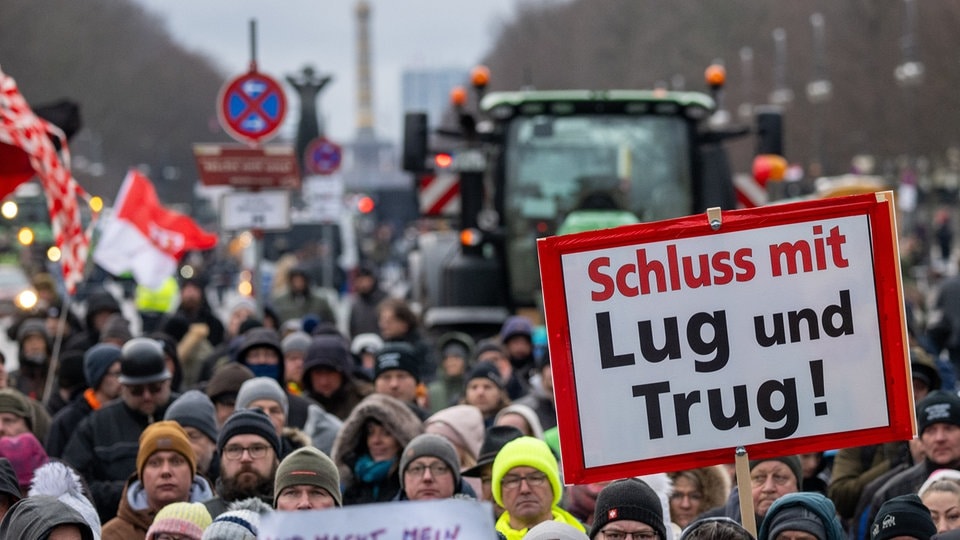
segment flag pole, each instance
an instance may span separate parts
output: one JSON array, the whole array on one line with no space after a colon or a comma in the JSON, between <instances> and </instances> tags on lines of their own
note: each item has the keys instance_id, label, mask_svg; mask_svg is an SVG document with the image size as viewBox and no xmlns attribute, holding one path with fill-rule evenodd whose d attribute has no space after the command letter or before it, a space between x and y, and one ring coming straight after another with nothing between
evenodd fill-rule
<instances>
[{"instance_id":1,"label":"flag pole","mask_svg":"<svg viewBox=\"0 0 960 540\"><path fill-rule=\"evenodd\" d=\"M41 401L46 409L53 394L53 383L59 368L59 357L63 340L63 336L68 312L70 308L71 298L69 294L64 301L59 314L59 321L45 381L45 385Z\"/></svg>"}]
</instances>

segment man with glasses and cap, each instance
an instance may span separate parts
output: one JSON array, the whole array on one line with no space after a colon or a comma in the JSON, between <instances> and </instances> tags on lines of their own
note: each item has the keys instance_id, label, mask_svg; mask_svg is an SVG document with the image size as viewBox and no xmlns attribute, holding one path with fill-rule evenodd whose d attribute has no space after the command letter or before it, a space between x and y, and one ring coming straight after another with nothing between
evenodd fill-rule
<instances>
[{"instance_id":1,"label":"man with glasses and cap","mask_svg":"<svg viewBox=\"0 0 960 540\"><path fill-rule=\"evenodd\" d=\"M126 479L135 472L140 435L147 426L162 419L171 399L171 373L167 368L162 346L158 341L147 338L136 338L127 342L121 349L120 364L120 399L112 402L93 412L81 422L67 444L62 457L88 481L102 524L116 516Z\"/></svg>"}]
</instances>

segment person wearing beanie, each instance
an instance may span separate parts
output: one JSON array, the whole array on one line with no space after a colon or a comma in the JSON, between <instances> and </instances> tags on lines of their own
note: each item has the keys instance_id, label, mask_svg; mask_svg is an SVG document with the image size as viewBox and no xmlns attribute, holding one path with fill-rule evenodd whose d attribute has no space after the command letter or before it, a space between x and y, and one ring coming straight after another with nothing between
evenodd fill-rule
<instances>
[{"instance_id":1,"label":"person wearing beanie","mask_svg":"<svg viewBox=\"0 0 960 540\"><path fill-rule=\"evenodd\" d=\"M634 538L646 534L655 533L657 540L667 539L661 502L655 491L645 482L636 478L628 478L610 483L601 490L597 497L593 522L588 536L594 540L620 539L624 537L624 533L632 533Z\"/></svg>"},{"instance_id":2,"label":"person wearing beanie","mask_svg":"<svg viewBox=\"0 0 960 540\"><path fill-rule=\"evenodd\" d=\"M18 435L31 431L34 421L33 410L26 396L17 390L12 388L0 389L0 437L6 437Z\"/></svg>"},{"instance_id":3,"label":"person wearing beanie","mask_svg":"<svg viewBox=\"0 0 960 540\"><path fill-rule=\"evenodd\" d=\"M350 343L350 350L355 366L354 375L359 379L370 382L373 382L376 360L376 355L383 346L385 341L376 333L361 333L354 336Z\"/></svg>"},{"instance_id":4,"label":"person wearing beanie","mask_svg":"<svg viewBox=\"0 0 960 540\"><path fill-rule=\"evenodd\" d=\"M924 481L939 469L960 469L960 398L956 393L939 390L930 393L916 405L917 432L921 443L923 458L912 466L892 475L869 499L870 503L865 522L870 523L880 505L894 497L918 492Z\"/></svg>"},{"instance_id":5,"label":"person wearing beanie","mask_svg":"<svg viewBox=\"0 0 960 540\"><path fill-rule=\"evenodd\" d=\"M770 508L761 524L757 540L774 540L784 533L805 533L816 540L842 540L846 537L836 513L833 503L822 494L813 492L799 492L785 495L776 501Z\"/></svg>"},{"instance_id":6,"label":"person wearing beanie","mask_svg":"<svg viewBox=\"0 0 960 540\"><path fill-rule=\"evenodd\" d=\"M486 429L482 443L478 453L476 465L462 471L462 476L479 480L481 485L480 500L492 502L495 518L499 518L504 510L494 499L492 491L492 471L493 463L500 450L506 443L523 436L520 430L512 426L494 426Z\"/></svg>"},{"instance_id":7,"label":"person wearing beanie","mask_svg":"<svg viewBox=\"0 0 960 540\"><path fill-rule=\"evenodd\" d=\"M453 445L445 438L435 434L425 433L414 438L402 451L400 462L400 475L401 489L397 496L397 500L427 500L449 498L457 494L461 494L475 499L475 492L461 481L459 458Z\"/></svg>"},{"instance_id":8,"label":"person wearing beanie","mask_svg":"<svg viewBox=\"0 0 960 540\"><path fill-rule=\"evenodd\" d=\"M18 329L17 337L19 366L18 370L11 371L8 376L8 387L17 389L25 395L35 399L42 399L45 388L49 365L51 348L51 341L44 320L37 318L24 320Z\"/></svg>"},{"instance_id":9,"label":"person wearing beanie","mask_svg":"<svg viewBox=\"0 0 960 540\"><path fill-rule=\"evenodd\" d=\"M545 521L531 528L523 538L526 540L589 540L589 538L585 533L574 526L557 521Z\"/></svg>"},{"instance_id":10,"label":"person wearing beanie","mask_svg":"<svg viewBox=\"0 0 960 540\"><path fill-rule=\"evenodd\" d=\"M136 471L137 443L143 431L151 424L162 419L172 399L171 381L172 377L162 345L157 340L141 337L132 339L121 348L119 381L120 387L120 398L92 412L79 423L63 451L62 459L75 468L89 484L102 522L107 522L116 515L128 480Z\"/></svg>"},{"instance_id":11,"label":"person wearing beanie","mask_svg":"<svg viewBox=\"0 0 960 540\"><path fill-rule=\"evenodd\" d=\"M259 531L261 517L271 511L270 507L260 499L254 497L231 503L228 510L220 515L215 517L210 525L204 531L202 540L257 540Z\"/></svg>"},{"instance_id":12,"label":"person wearing beanie","mask_svg":"<svg viewBox=\"0 0 960 540\"><path fill-rule=\"evenodd\" d=\"M478 362L467 375L464 391L463 403L475 406L480 410L483 416L485 427L491 427L498 413L510 403L509 398L504 389L504 381L499 370L494 364L487 362Z\"/></svg>"},{"instance_id":13,"label":"person wearing beanie","mask_svg":"<svg viewBox=\"0 0 960 540\"><path fill-rule=\"evenodd\" d=\"M259 409L267 414L275 428L277 436L281 439L281 447L277 457L281 460L294 450L311 443L303 432L295 428L289 428L285 427L289 406L288 395L280 386L276 380L266 377L256 377L246 381L242 384L237 396L236 409Z\"/></svg>"},{"instance_id":14,"label":"person wearing beanie","mask_svg":"<svg viewBox=\"0 0 960 540\"><path fill-rule=\"evenodd\" d=\"M136 471L125 484L124 494L118 507L116 516L104 524L102 534L103 540L140 540L145 538L159 511L168 505L178 502L199 503L212 497L213 493L206 479L197 474L195 455L187 434L176 421L158 421L148 426L140 436L136 462Z\"/></svg>"},{"instance_id":15,"label":"person wearing beanie","mask_svg":"<svg viewBox=\"0 0 960 540\"><path fill-rule=\"evenodd\" d=\"M243 382L254 377L253 372L243 364L232 362L228 362L217 369L206 386L205 392L214 404L216 412L217 425L220 429L235 409L236 397Z\"/></svg>"},{"instance_id":16,"label":"person wearing beanie","mask_svg":"<svg viewBox=\"0 0 960 540\"><path fill-rule=\"evenodd\" d=\"M349 308L348 329L349 335L354 337L366 333L375 333L379 332L378 319L378 305L389 297L387 293L381 289L376 269L372 264L364 263L359 266L352 280L353 292L347 300Z\"/></svg>"},{"instance_id":17,"label":"person wearing beanie","mask_svg":"<svg viewBox=\"0 0 960 540\"><path fill-rule=\"evenodd\" d=\"M536 412L527 405L519 403L511 403L499 411L494 418L493 425L512 425L518 428L526 435L541 439L544 439L544 432Z\"/></svg>"},{"instance_id":18,"label":"person wearing beanie","mask_svg":"<svg viewBox=\"0 0 960 540\"><path fill-rule=\"evenodd\" d=\"M285 379L285 387L291 394L300 395L303 393L304 379L304 363L307 351L311 342L311 336L301 330L297 330L283 337L281 344L281 348L283 356Z\"/></svg>"},{"instance_id":19,"label":"person wearing beanie","mask_svg":"<svg viewBox=\"0 0 960 540\"><path fill-rule=\"evenodd\" d=\"M500 330L500 341L506 350L511 363L522 379L529 380L529 376L534 367L533 348L533 325L529 318L518 315L507 317Z\"/></svg>"},{"instance_id":20,"label":"person wearing beanie","mask_svg":"<svg viewBox=\"0 0 960 540\"><path fill-rule=\"evenodd\" d=\"M2 519L3 515L11 506L22 498L22 494L19 486L19 482L12 464L7 458L0 458L0 519Z\"/></svg>"},{"instance_id":21,"label":"person wearing beanie","mask_svg":"<svg viewBox=\"0 0 960 540\"><path fill-rule=\"evenodd\" d=\"M882 504L872 522L870 530L870 540L889 540L905 538L920 540L929 540L937 531L929 510L922 503L919 497L915 494L906 494L891 498Z\"/></svg>"},{"instance_id":22,"label":"person wearing beanie","mask_svg":"<svg viewBox=\"0 0 960 540\"><path fill-rule=\"evenodd\" d=\"M335 415L341 420L345 420L356 405L373 392L373 385L368 382L355 378L349 352L341 336L329 335L319 335L312 338L305 357L303 382L306 393L327 411Z\"/></svg>"},{"instance_id":23,"label":"person wearing beanie","mask_svg":"<svg viewBox=\"0 0 960 540\"><path fill-rule=\"evenodd\" d=\"M120 385L119 381L121 349L117 345L102 343L92 347L83 354L83 372L87 387L82 394L70 402L53 416L45 445L48 455L57 458L61 457L70 437L81 421L94 411L120 396Z\"/></svg>"},{"instance_id":24,"label":"person wearing beanie","mask_svg":"<svg viewBox=\"0 0 960 540\"><path fill-rule=\"evenodd\" d=\"M258 497L270 506L273 501L273 489L281 448L281 442L274 425L266 413L259 409L238 409L230 417L220 431L217 446L220 457L220 477L216 486L217 496L204 502L211 516L215 518L228 510L228 505L232 502L253 497Z\"/></svg>"},{"instance_id":25,"label":"person wearing beanie","mask_svg":"<svg viewBox=\"0 0 960 540\"><path fill-rule=\"evenodd\" d=\"M13 468L17 477L21 493L26 494L35 470L39 467L47 463L49 459L37 438L31 432L25 432L18 435L0 437L0 457L8 459Z\"/></svg>"},{"instance_id":26,"label":"person wearing beanie","mask_svg":"<svg viewBox=\"0 0 960 540\"><path fill-rule=\"evenodd\" d=\"M187 434L197 460L197 471L212 481L216 480L219 472L218 463L212 468L218 435L219 431L216 422L214 405L208 396L197 390L190 390L179 397L169 406L164 416L164 420L172 420L181 425Z\"/></svg>"},{"instance_id":27,"label":"person wearing beanie","mask_svg":"<svg viewBox=\"0 0 960 540\"><path fill-rule=\"evenodd\" d=\"M755 536L748 531L739 523L728 517L722 516L718 517L709 517L696 519L682 531L678 540L755 540Z\"/></svg>"},{"instance_id":28,"label":"person wearing beanie","mask_svg":"<svg viewBox=\"0 0 960 540\"><path fill-rule=\"evenodd\" d=\"M527 533L528 529L542 522L552 520L566 523L586 532L585 527L571 514L559 506L562 495L562 488L558 463L546 443L536 438L524 436L506 443L501 449L493 462L491 489L496 503L505 509L496 522L496 529L509 540L519 540Z\"/></svg>"},{"instance_id":29,"label":"person wearing beanie","mask_svg":"<svg viewBox=\"0 0 960 540\"><path fill-rule=\"evenodd\" d=\"M408 343L402 342L387 342L377 354L376 359L374 378L374 392L385 394L408 404L421 420L425 420L428 415L417 405L417 396L422 360L418 357L416 349Z\"/></svg>"},{"instance_id":30,"label":"person wearing beanie","mask_svg":"<svg viewBox=\"0 0 960 540\"><path fill-rule=\"evenodd\" d=\"M201 503L175 502L166 506L158 512L146 535L146 540L154 540L164 534L171 535L180 540L201 540L204 530L211 524L212 520L206 508Z\"/></svg>"},{"instance_id":31,"label":"person wearing beanie","mask_svg":"<svg viewBox=\"0 0 960 540\"><path fill-rule=\"evenodd\" d=\"M331 457L337 465L341 478L344 505L389 501L393 499L400 490L399 467L400 452L411 440L422 432L422 423L406 404L384 394L374 393L367 397L357 406L346 420L333 446Z\"/></svg>"},{"instance_id":32,"label":"person wearing beanie","mask_svg":"<svg viewBox=\"0 0 960 540\"><path fill-rule=\"evenodd\" d=\"M342 506L342 497L340 489L340 477L336 465L327 455L313 447L304 447L293 452L281 461L277 470L274 487L274 509L286 511L322 509Z\"/></svg>"},{"instance_id":33,"label":"person wearing beanie","mask_svg":"<svg viewBox=\"0 0 960 540\"><path fill-rule=\"evenodd\" d=\"M82 516L83 520L90 526L96 539L100 540L101 528L101 522L79 475L63 462L51 461L35 470L27 496L29 497L46 496L53 497L65 504Z\"/></svg>"}]
</instances>

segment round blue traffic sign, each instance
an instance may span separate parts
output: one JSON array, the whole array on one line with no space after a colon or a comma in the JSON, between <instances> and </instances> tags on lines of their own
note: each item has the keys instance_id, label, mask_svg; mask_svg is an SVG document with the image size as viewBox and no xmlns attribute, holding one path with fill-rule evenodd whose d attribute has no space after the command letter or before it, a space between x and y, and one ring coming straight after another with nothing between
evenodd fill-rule
<instances>
[{"instance_id":1,"label":"round blue traffic sign","mask_svg":"<svg viewBox=\"0 0 960 540\"><path fill-rule=\"evenodd\" d=\"M223 128L236 140L247 143L259 143L275 135L280 128L286 112L286 97L280 84L271 77L255 71L251 71L228 82L221 91L218 100L218 117Z\"/></svg>"},{"instance_id":2,"label":"round blue traffic sign","mask_svg":"<svg viewBox=\"0 0 960 540\"><path fill-rule=\"evenodd\" d=\"M339 169L342 157L342 151L340 146L323 137L312 140L305 149L304 165L307 170L315 174L323 175L327 175L331 174Z\"/></svg>"}]
</instances>

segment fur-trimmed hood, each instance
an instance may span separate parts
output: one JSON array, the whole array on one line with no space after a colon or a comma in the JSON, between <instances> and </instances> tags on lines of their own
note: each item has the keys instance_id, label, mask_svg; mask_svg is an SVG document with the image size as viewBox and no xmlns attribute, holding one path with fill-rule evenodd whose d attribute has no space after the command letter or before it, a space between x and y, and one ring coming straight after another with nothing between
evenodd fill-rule
<instances>
[{"instance_id":1,"label":"fur-trimmed hood","mask_svg":"<svg viewBox=\"0 0 960 540\"><path fill-rule=\"evenodd\" d=\"M703 499L700 511L701 513L724 505L729 497L732 485L731 479L723 465L717 465L713 466L705 467L672 473L668 474L673 482L683 472L687 472L696 476L702 489Z\"/></svg>"},{"instance_id":2,"label":"fur-trimmed hood","mask_svg":"<svg viewBox=\"0 0 960 540\"><path fill-rule=\"evenodd\" d=\"M382 424L397 441L402 449L415 437L422 432L422 422L405 403L386 395L375 393L363 399L354 409L346 419L333 445L331 457L338 467L342 485L350 485L353 481L353 467L358 457L365 452L364 425L370 418Z\"/></svg>"}]
</instances>

